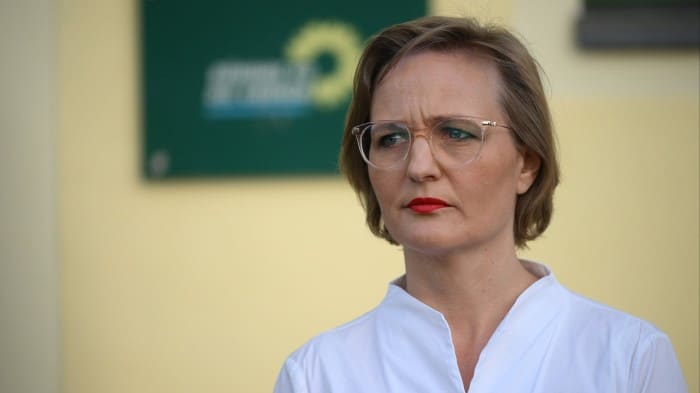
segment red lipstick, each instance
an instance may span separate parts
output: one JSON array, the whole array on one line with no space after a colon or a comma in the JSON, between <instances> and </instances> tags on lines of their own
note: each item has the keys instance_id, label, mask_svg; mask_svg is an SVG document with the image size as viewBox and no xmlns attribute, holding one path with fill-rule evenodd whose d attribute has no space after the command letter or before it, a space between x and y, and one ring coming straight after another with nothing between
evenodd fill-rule
<instances>
[{"instance_id":1,"label":"red lipstick","mask_svg":"<svg viewBox=\"0 0 700 393\"><path fill-rule=\"evenodd\" d=\"M450 206L449 204L441 199L433 198L415 198L409 202L407 206L412 210L417 213L422 214L427 214L442 208Z\"/></svg>"}]
</instances>

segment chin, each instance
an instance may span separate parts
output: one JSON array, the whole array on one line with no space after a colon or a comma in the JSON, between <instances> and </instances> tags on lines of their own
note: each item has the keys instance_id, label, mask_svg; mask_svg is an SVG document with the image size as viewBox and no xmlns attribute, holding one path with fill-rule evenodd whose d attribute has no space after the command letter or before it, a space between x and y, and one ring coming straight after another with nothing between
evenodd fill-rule
<instances>
[{"instance_id":1,"label":"chin","mask_svg":"<svg viewBox=\"0 0 700 393\"><path fill-rule=\"evenodd\" d=\"M473 241L470 241L469 236L456 237L454 233L444 234L434 232L424 233L408 234L401 234L394 238L404 249L411 250L428 255L435 255L446 254L458 249L475 245Z\"/></svg>"},{"instance_id":2,"label":"chin","mask_svg":"<svg viewBox=\"0 0 700 393\"><path fill-rule=\"evenodd\" d=\"M488 248L496 247L503 242L505 234L500 231L470 231L466 228L462 227L460 231L455 231L453 226L441 226L431 228L425 226L421 226L420 230L411 231L410 228L404 228L400 231L393 231L389 228L393 238L406 250L411 250L426 255L443 255L471 250L481 250Z\"/></svg>"}]
</instances>

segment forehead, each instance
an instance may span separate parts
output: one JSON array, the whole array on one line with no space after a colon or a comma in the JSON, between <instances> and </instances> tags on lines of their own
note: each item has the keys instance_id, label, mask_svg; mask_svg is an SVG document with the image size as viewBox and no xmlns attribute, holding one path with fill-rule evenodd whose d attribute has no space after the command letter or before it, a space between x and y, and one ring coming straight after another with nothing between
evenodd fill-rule
<instances>
[{"instance_id":1,"label":"forehead","mask_svg":"<svg viewBox=\"0 0 700 393\"><path fill-rule=\"evenodd\" d=\"M475 50L455 50L451 51L425 51L405 56L395 66L389 70L377 85L373 94L370 111L372 119L387 119L406 120L417 117L456 115L471 115L487 117L493 117L501 113L499 99L501 80L498 70L492 60Z\"/></svg>"}]
</instances>

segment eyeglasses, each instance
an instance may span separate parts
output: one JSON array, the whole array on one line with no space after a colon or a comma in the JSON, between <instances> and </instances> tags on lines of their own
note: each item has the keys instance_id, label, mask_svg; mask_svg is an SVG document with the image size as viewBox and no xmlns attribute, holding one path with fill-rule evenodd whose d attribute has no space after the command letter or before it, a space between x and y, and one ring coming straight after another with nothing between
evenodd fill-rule
<instances>
[{"instance_id":1,"label":"eyeglasses","mask_svg":"<svg viewBox=\"0 0 700 393\"><path fill-rule=\"evenodd\" d=\"M483 145L486 132L489 127L499 127L511 130L509 126L498 124L494 121L471 116L460 116L440 119L433 124L423 129L412 128L405 123L397 121L379 121L364 123L353 127L351 132L356 138L361 155L368 164L379 169L396 169L406 162L414 140L421 135L427 139L433 156L443 165L450 167L458 167L466 165L477 158ZM427 132L418 133L418 131L427 130Z\"/></svg>"}]
</instances>

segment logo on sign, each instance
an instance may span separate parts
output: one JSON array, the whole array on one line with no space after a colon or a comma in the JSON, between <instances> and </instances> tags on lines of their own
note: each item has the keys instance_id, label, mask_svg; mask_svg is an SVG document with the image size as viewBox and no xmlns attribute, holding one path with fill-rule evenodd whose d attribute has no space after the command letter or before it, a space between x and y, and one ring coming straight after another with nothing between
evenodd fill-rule
<instances>
[{"instance_id":1,"label":"logo on sign","mask_svg":"<svg viewBox=\"0 0 700 393\"><path fill-rule=\"evenodd\" d=\"M286 44L282 59L239 60L225 59L215 61L206 69L203 96L203 111L205 116L213 119L276 117L299 117L307 115L314 110L332 110L343 104L351 92L354 69L361 53L362 41L360 35L351 24L334 21L311 21L302 27ZM333 66L330 71L324 72L318 61L322 56L330 56Z\"/></svg>"}]
</instances>

